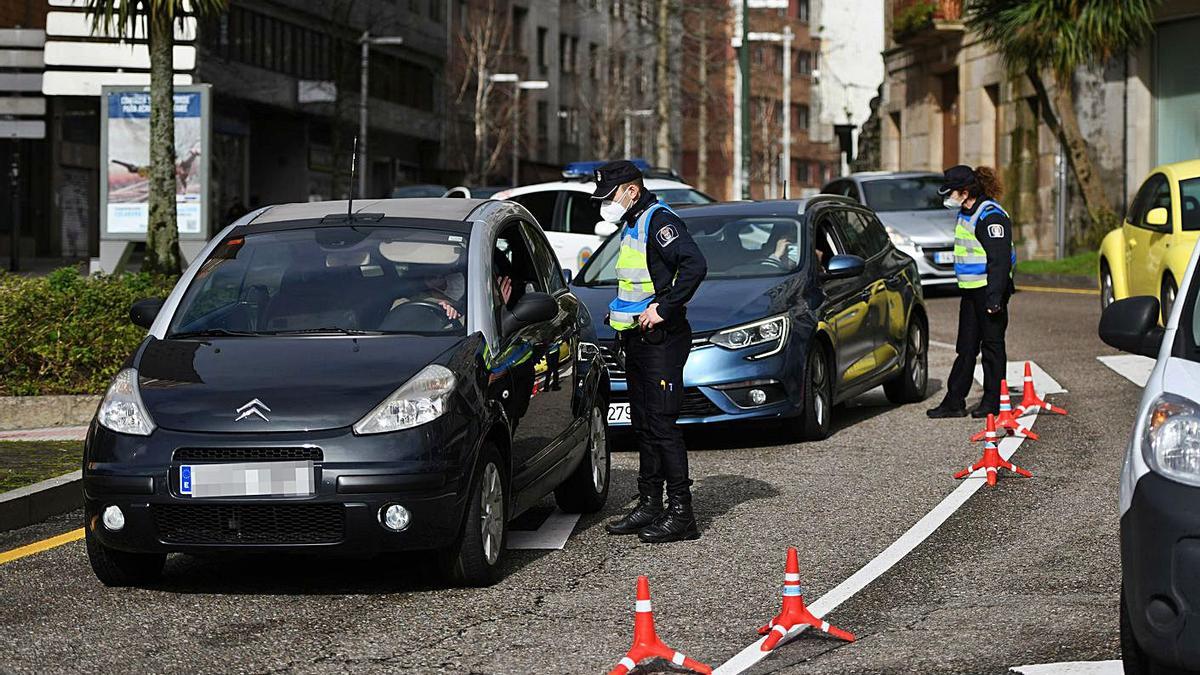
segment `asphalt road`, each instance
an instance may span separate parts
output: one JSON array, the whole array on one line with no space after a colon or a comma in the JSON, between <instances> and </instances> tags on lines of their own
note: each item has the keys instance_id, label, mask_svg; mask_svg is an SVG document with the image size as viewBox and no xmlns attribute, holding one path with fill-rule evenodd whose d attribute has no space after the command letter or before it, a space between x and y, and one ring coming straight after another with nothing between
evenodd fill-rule
<instances>
[{"instance_id":1,"label":"asphalt road","mask_svg":"<svg viewBox=\"0 0 1200 675\"><path fill-rule=\"evenodd\" d=\"M894 407L877 391L836 411L834 436L821 443L787 444L770 428L730 429L691 435L695 501L703 536L699 541L657 547L606 535L600 523L624 510L634 497L635 454L614 456L612 497L604 514L582 519L562 551L512 551L506 580L487 590L445 589L419 557L364 561L272 556L217 560L174 555L159 587L106 590L92 576L81 541L0 565L0 672L254 672L569 673L606 672L627 650L632 636L634 583L638 574L649 574L659 635L675 648L716 667L756 639L755 629L778 611L786 546L798 546L807 600L813 601L879 554L957 486L950 474L978 456L979 448L964 441L978 426L969 419L930 421L923 410L939 400L954 351L935 344L930 350L935 392L928 403ZM1119 580L1117 476L1140 390L1095 360L1112 352L1096 338L1099 299L1090 295L1023 292L1012 299L1009 359L1033 359L1069 391L1054 398L1071 416L1039 416L1035 428L1043 439L1022 444L1013 460L1035 472L1031 480L1005 475L995 489L983 488L912 553L825 618L859 636L852 645L805 633L747 672L757 673L959 672L1002 673L1013 665L1118 658L1117 617ZM78 527L78 513L24 530L0 534L0 551ZM953 343L957 298L931 298L932 340ZM668 672L671 666L660 662L641 672Z\"/></svg>"}]
</instances>

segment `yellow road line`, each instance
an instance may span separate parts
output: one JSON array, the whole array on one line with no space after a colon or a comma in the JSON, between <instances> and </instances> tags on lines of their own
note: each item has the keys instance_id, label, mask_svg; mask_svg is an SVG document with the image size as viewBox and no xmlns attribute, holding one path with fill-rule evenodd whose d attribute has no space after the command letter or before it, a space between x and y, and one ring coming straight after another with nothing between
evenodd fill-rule
<instances>
[{"instance_id":1,"label":"yellow road line","mask_svg":"<svg viewBox=\"0 0 1200 675\"><path fill-rule=\"evenodd\" d=\"M38 553L79 540L84 538L84 529L80 528L75 530L7 551L0 552L0 565L8 563L18 559Z\"/></svg>"},{"instance_id":2,"label":"yellow road line","mask_svg":"<svg viewBox=\"0 0 1200 675\"><path fill-rule=\"evenodd\" d=\"M1099 291L1094 289L1085 289L1057 287L1035 286L1026 286L1022 285L1016 287L1018 291L1027 291L1070 294L1089 295L1099 295Z\"/></svg>"}]
</instances>

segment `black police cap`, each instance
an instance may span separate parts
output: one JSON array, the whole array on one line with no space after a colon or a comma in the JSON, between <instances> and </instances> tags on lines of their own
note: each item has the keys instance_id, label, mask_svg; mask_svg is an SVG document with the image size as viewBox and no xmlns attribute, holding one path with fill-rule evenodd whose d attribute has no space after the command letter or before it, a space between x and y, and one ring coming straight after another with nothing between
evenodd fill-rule
<instances>
[{"instance_id":1,"label":"black police cap","mask_svg":"<svg viewBox=\"0 0 1200 675\"><path fill-rule=\"evenodd\" d=\"M942 184L938 191L939 195L947 195L953 191L958 190L962 190L975 184L976 180L975 171L970 166L964 165L956 165L945 170Z\"/></svg>"},{"instance_id":2,"label":"black police cap","mask_svg":"<svg viewBox=\"0 0 1200 675\"><path fill-rule=\"evenodd\" d=\"M603 199L608 197L620 186L642 178L642 173L634 163L628 160L617 160L605 164L596 169L594 177L596 184L596 189L592 195L592 199Z\"/></svg>"}]
</instances>

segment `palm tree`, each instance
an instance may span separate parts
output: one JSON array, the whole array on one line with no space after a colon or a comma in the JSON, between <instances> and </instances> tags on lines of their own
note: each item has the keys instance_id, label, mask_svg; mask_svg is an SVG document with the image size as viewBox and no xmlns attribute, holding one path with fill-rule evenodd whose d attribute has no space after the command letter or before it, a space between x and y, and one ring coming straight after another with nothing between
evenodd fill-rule
<instances>
[{"instance_id":1,"label":"palm tree","mask_svg":"<svg viewBox=\"0 0 1200 675\"><path fill-rule=\"evenodd\" d=\"M173 67L174 25L188 14L199 19L217 15L227 8L229 0L87 0L87 11L92 21L93 33L125 38L133 35L148 36L150 68L150 161L149 210L146 254L143 264L143 270L177 275L181 268L176 215L176 158L174 142L173 87Z\"/></svg>"},{"instance_id":2,"label":"palm tree","mask_svg":"<svg viewBox=\"0 0 1200 675\"><path fill-rule=\"evenodd\" d=\"M1047 115L1047 124L1065 147L1075 176L1081 189L1086 207L1095 226L1106 229L1115 221L1114 211L1092 161L1073 106L1073 74L1079 66L1099 64L1140 44L1152 29L1154 9L1162 0L968 0L965 10L967 26L998 52L1010 69L1028 77ZM1042 76L1044 71L1050 74L1054 83L1053 106Z\"/></svg>"}]
</instances>

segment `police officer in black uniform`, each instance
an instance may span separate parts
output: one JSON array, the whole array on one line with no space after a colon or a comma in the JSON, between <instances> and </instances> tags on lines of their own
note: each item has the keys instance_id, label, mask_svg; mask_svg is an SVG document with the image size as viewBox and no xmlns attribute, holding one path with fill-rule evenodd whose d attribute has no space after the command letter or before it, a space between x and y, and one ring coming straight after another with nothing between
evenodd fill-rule
<instances>
[{"instance_id":1,"label":"police officer in black uniform","mask_svg":"<svg viewBox=\"0 0 1200 675\"><path fill-rule=\"evenodd\" d=\"M643 542L658 543L699 538L692 508L686 446L677 421L683 396L683 370L691 345L691 329L686 316L686 306L707 273L707 262L680 217L645 188L640 170L631 162L622 160L603 165L597 172L594 199L602 199L601 216L607 221L621 224L621 248L617 260L618 296L611 304L607 322L615 329L624 354L632 425L639 452L638 505L626 516L605 525L609 534L637 534ZM663 507L664 483L668 505Z\"/></svg>"},{"instance_id":2,"label":"police officer in black uniform","mask_svg":"<svg viewBox=\"0 0 1200 675\"><path fill-rule=\"evenodd\" d=\"M945 205L958 211L955 240L955 270L961 296L955 361L948 377L945 397L938 406L926 412L930 418L962 417L967 414L965 400L971 386L976 358L982 352L984 391L978 407L971 411L971 417L982 418L999 412L1000 380L1006 377L1007 366L1005 336L1008 320L1007 304L1014 290L1012 274L1016 259L1012 238L1012 220L996 200L1002 196L1003 186L993 168L958 165L946 170L939 193L945 197Z\"/></svg>"}]
</instances>

